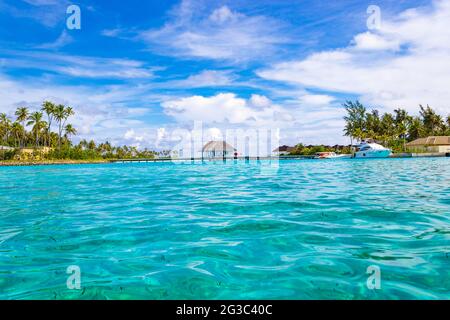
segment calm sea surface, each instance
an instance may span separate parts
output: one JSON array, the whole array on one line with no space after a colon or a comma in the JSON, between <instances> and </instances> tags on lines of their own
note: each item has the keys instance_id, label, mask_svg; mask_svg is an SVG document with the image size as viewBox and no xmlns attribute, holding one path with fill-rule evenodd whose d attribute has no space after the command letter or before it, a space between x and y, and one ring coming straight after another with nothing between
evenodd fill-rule
<instances>
[{"instance_id":1,"label":"calm sea surface","mask_svg":"<svg viewBox=\"0 0 450 320\"><path fill-rule=\"evenodd\" d=\"M430 159L339 160L333 161L284 161L276 168L257 162L190 164L157 163L19 167L0 167L0 299L418 299L450 299L450 158ZM81 269L81 290L69 290L66 285L68 267L74 265ZM372 291L367 287L369 265L381 269L381 289Z\"/></svg>"}]
</instances>

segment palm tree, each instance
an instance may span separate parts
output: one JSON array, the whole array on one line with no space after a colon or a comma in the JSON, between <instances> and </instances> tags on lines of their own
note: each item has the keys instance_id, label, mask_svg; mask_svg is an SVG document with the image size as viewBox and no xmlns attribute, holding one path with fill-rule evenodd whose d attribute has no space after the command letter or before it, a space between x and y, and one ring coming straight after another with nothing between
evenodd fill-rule
<instances>
[{"instance_id":1,"label":"palm tree","mask_svg":"<svg viewBox=\"0 0 450 320\"><path fill-rule=\"evenodd\" d=\"M418 117L410 117L408 120L408 140L410 141L415 140L424 136L425 134L425 129L422 120Z\"/></svg>"},{"instance_id":2,"label":"palm tree","mask_svg":"<svg viewBox=\"0 0 450 320\"><path fill-rule=\"evenodd\" d=\"M62 132L65 127L65 124L68 118L69 117L75 113L71 107L65 107L65 106L61 104L56 106L53 112L54 119L58 122L58 147L59 153L61 150L61 144Z\"/></svg>"},{"instance_id":3,"label":"palm tree","mask_svg":"<svg viewBox=\"0 0 450 320\"><path fill-rule=\"evenodd\" d=\"M87 149L88 141L87 143L86 139L82 139L79 143L79 145L80 149L85 150Z\"/></svg>"},{"instance_id":4,"label":"palm tree","mask_svg":"<svg viewBox=\"0 0 450 320\"><path fill-rule=\"evenodd\" d=\"M21 137L23 133L23 129L22 125L18 122L14 122L11 127L11 133L13 134L15 143L15 147L19 147L20 145L20 137Z\"/></svg>"},{"instance_id":5,"label":"palm tree","mask_svg":"<svg viewBox=\"0 0 450 320\"><path fill-rule=\"evenodd\" d=\"M47 135L50 135L51 130L51 126L54 114L55 109L55 105L52 102L48 101L44 101L41 110L46 113L48 121L47 124L48 124L47 129ZM47 143L50 148L50 141L49 137L47 137L45 143L46 145Z\"/></svg>"},{"instance_id":6,"label":"palm tree","mask_svg":"<svg viewBox=\"0 0 450 320\"><path fill-rule=\"evenodd\" d=\"M0 116L0 127L2 134L3 141L5 144L6 146L8 143L9 135L11 127L11 121L7 116L5 113L1 113Z\"/></svg>"},{"instance_id":7,"label":"palm tree","mask_svg":"<svg viewBox=\"0 0 450 320\"><path fill-rule=\"evenodd\" d=\"M444 122L441 116L435 113L435 112L431 107L427 105L425 109L421 104L420 106L420 114L423 120L423 123L428 135L436 135L441 133L444 125Z\"/></svg>"},{"instance_id":8,"label":"palm tree","mask_svg":"<svg viewBox=\"0 0 450 320\"><path fill-rule=\"evenodd\" d=\"M446 119L447 129L447 134L450 135L450 115L448 115Z\"/></svg>"},{"instance_id":9,"label":"palm tree","mask_svg":"<svg viewBox=\"0 0 450 320\"><path fill-rule=\"evenodd\" d=\"M29 120L27 124L27 125L31 125L33 126L32 131L35 135L36 141L36 147L39 147L39 134L41 130L47 126L46 122L42 120L43 116L43 112L34 112L29 116Z\"/></svg>"},{"instance_id":10,"label":"palm tree","mask_svg":"<svg viewBox=\"0 0 450 320\"><path fill-rule=\"evenodd\" d=\"M403 151L406 151L406 136L408 132L408 126L407 128L408 118L409 116L406 110L398 108L398 109L394 110L395 114L395 123L396 129L398 136L402 139L403 143Z\"/></svg>"},{"instance_id":11,"label":"palm tree","mask_svg":"<svg viewBox=\"0 0 450 320\"><path fill-rule=\"evenodd\" d=\"M62 124L64 120L65 116L65 106L61 104L56 106L53 112L54 117L58 124L58 147L59 153L61 150L61 141L62 129L63 125Z\"/></svg>"},{"instance_id":12,"label":"palm tree","mask_svg":"<svg viewBox=\"0 0 450 320\"><path fill-rule=\"evenodd\" d=\"M68 141L69 140L69 136L72 135L76 135L77 131L71 124L67 124L65 127L65 137Z\"/></svg>"},{"instance_id":13,"label":"palm tree","mask_svg":"<svg viewBox=\"0 0 450 320\"><path fill-rule=\"evenodd\" d=\"M29 115L29 111L27 107L20 107L16 110L15 114L17 118L17 121L21 123L23 128L25 129L25 121L28 119ZM23 147L24 145L25 144L21 142L23 141L20 141L20 145Z\"/></svg>"},{"instance_id":14,"label":"palm tree","mask_svg":"<svg viewBox=\"0 0 450 320\"><path fill-rule=\"evenodd\" d=\"M95 141L93 140L91 140L89 141L87 146L89 150L95 150L96 146Z\"/></svg>"}]
</instances>

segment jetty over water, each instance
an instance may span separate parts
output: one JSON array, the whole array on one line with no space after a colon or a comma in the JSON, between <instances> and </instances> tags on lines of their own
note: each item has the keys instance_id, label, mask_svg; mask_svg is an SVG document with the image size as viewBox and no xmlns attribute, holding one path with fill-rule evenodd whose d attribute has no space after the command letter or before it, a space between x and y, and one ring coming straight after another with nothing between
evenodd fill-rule
<instances>
[{"instance_id":1,"label":"jetty over water","mask_svg":"<svg viewBox=\"0 0 450 320\"><path fill-rule=\"evenodd\" d=\"M315 155L296 155L294 156L286 155L277 157L276 156L268 157L241 156L233 157L228 157L220 158L216 157L212 158L169 158L159 158L137 159L114 159L108 161L111 163L135 163L158 162L215 162L246 161L274 160L307 160L314 159ZM446 157L450 157L450 153L401 153L399 154L394 154L389 158L423 158Z\"/></svg>"},{"instance_id":2,"label":"jetty over water","mask_svg":"<svg viewBox=\"0 0 450 320\"><path fill-rule=\"evenodd\" d=\"M302 156L295 156L263 157L245 156L229 157L217 158L219 157L209 158L206 157L202 158L197 157L195 158L169 158L135 159L115 159L109 161L115 163L124 163L155 162L209 162L217 162L222 161L226 162L231 161L248 161L271 160L302 160L313 159L315 155L306 155Z\"/></svg>"}]
</instances>

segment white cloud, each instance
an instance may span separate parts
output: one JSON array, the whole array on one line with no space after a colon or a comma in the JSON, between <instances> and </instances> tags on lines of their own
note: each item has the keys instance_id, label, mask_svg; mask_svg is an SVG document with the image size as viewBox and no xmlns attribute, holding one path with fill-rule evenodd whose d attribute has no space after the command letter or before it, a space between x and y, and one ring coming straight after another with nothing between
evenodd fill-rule
<instances>
[{"instance_id":1,"label":"white cloud","mask_svg":"<svg viewBox=\"0 0 450 320\"><path fill-rule=\"evenodd\" d=\"M173 117L180 122L187 122L202 121L206 123L216 123L246 126L266 126L275 128L285 124L293 119L292 115L286 110L280 106L269 102L267 98L259 96L253 96L250 101L239 97L232 93L221 93L211 97L193 96L173 100L169 100L162 103L165 113ZM260 102L264 101L264 105L254 105L255 101Z\"/></svg>"},{"instance_id":2,"label":"white cloud","mask_svg":"<svg viewBox=\"0 0 450 320\"><path fill-rule=\"evenodd\" d=\"M134 129L131 129L127 130L124 136L125 139L128 140L134 140L136 142L141 142L145 139L144 138L142 135L138 135L135 131Z\"/></svg>"},{"instance_id":3,"label":"white cloud","mask_svg":"<svg viewBox=\"0 0 450 320\"><path fill-rule=\"evenodd\" d=\"M339 49L315 53L305 59L280 63L257 73L265 79L281 81L303 88L317 88L326 91L359 95L364 102L389 109L404 107L411 111L416 111L418 104L430 104L441 112L449 112L450 92L447 87L450 82L450 0L435 1L432 8L421 8L405 11L397 19L383 21L382 28L374 33L364 33L355 36L354 40L348 47Z\"/></svg>"},{"instance_id":4,"label":"white cloud","mask_svg":"<svg viewBox=\"0 0 450 320\"><path fill-rule=\"evenodd\" d=\"M335 99L334 97L327 95L323 95L305 94L301 96L300 95L299 101L307 105L311 105L316 106L314 105L321 106L319 105L329 106Z\"/></svg>"},{"instance_id":5,"label":"white cloud","mask_svg":"<svg viewBox=\"0 0 450 320\"><path fill-rule=\"evenodd\" d=\"M101 31L101 35L108 37L116 37L123 31L119 28L114 28L116 29L105 29Z\"/></svg>"},{"instance_id":6,"label":"white cloud","mask_svg":"<svg viewBox=\"0 0 450 320\"><path fill-rule=\"evenodd\" d=\"M22 0L26 5L25 7L21 6L10 5L5 3L0 2L3 11L15 17L20 18L32 19L37 23L41 24L47 27L54 27L65 20L66 16L65 13L66 8L71 4L68 0Z\"/></svg>"},{"instance_id":7,"label":"white cloud","mask_svg":"<svg viewBox=\"0 0 450 320\"><path fill-rule=\"evenodd\" d=\"M57 39L53 42L41 44L42 45L37 46L37 48L46 49L58 49L63 47L73 42L73 38L68 34L66 30L63 30L63 31Z\"/></svg>"},{"instance_id":8,"label":"white cloud","mask_svg":"<svg viewBox=\"0 0 450 320\"><path fill-rule=\"evenodd\" d=\"M333 98L326 95L315 95L308 92L300 92L294 100L286 101L281 104L275 103L265 96L254 94L248 99L241 98L233 93L221 93L210 97L200 96L192 96L166 100L162 105L164 112L175 119L182 126L191 125L196 121L200 121L207 127L218 128L223 132L229 129L280 129L281 143L294 145L300 142L308 144L329 144L348 143L343 136L344 121L343 123L344 110L339 106L334 106Z\"/></svg>"},{"instance_id":9,"label":"white cloud","mask_svg":"<svg viewBox=\"0 0 450 320\"><path fill-rule=\"evenodd\" d=\"M139 142L139 136L143 137L141 146L154 146L155 132L152 136L153 129L140 119L147 111L143 108L131 108L124 105L124 101L133 100L135 104L137 99L150 102L151 97L143 95L139 88L131 86L108 86L92 88L81 86L52 85L38 79L17 81L6 78L0 74L0 91L9 93L3 96L0 102L0 112L4 112L13 118L15 109L20 106L26 106L33 110L39 110L44 100L50 100L56 103L62 103L73 107L75 111L75 116L70 118L69 122L77 129L78 135L73 139L94 139L98 141L109 141L116 145L123 144L129 141L123 137L131 127L136 133L131 142Z\"/></svg>"},{"instance_id":10,"label":"white cloud","mask_svg":"<svg viewBox=\"0 0 450 320\"><path fill-rule=\"evenodd\" d=\"M151 49L170 55L185 57L203 58L236 61L240 61L270 56L277 50L277 45L287 42L285 34L280 31L282 27L280 22L264 16L249 16L234 12L230 8L223 6L212 11L205 17L203 13L203 8L198 8L190 0L184 0L178 8L173 12L172 20L166 23L162 28L147 30L140 33L139 38L149 44Z\"/></svg>"},{"instance_id":11,"label":"white cloud","mask_svg":"<svg viewBox=\"0 0 450 320\"><path fill-rule=\"evenodd\" d=\"M232 93L223 93L208 97L200 96L192 96L181 98L154 96L148 93L148 87L138 87L131 85L99 86L93 88L81 86L53 85L37 79L24 79L20 81L11 80L0 75L0 91L9 93L0 101L0 111L13 116L15 108L23 105L37 110L46 99L59 103L63 103L74 107L76 114L70 121L77 129L79 133L75 139L94 139L99 142L107 140L116 145L127 144L142 147L165 149L174 144L175 139L171 133L171 127L189 128L195 121L203 121L205 127L214 129L210 132L211 138L216 137L217 128L223 132L227 129L243 129L260 128L281 129L282 143L294 144L300 141L307 143L333 143L342 142L342 110L337 108L309 105L301 101L302 94L297 100L285 105L275 103L265 96L254 94L247 99L241 98ZM152 100L154 105L162 101L163 112L177 120L175 124L169 121L163 126L153 127L147 124L143 116L153 109L141 107L130 108L129 104L148 105Z\"/></svg>"},{"instance_id":12,"label":"white cloud","mask_svg":"<svg viewBox=\"0 0 450 320\"><path fill-rule=\"evenodd\" d=\"M226 6L222 6L212 12L209 18L211 20L218 23L221 23L239 18L239 14L234 13Z\"/></svg>"},{"instance_id":13,"label":"white cloud","mask_svg":"<svg viewBox=\"0 0 450 320\"><path fill-rule=\"evenodd\" d=\"M232 75L230 71L204 70L199 73L192 75L187 78L183 80L179 80L171 81L162 84L164 87L190 88L210 87L231 85L236 77Z\"/></svg>"},{"instance_id":14,"label":"white cloud","mask_svg":"<svg viewBox=\"0 0 450 320\"><path fill-rule=\"evenodd\" d=\"M397 51L401 48L398 40L391 40L376 34L370 32L366 32L356 35L354 38L353 43L356 49L365 50L372 50L370 51L379 50L392 50Z\"/></svg>"},{"instance_id":15,"label":"white cloud","mask_svg":"<svg viewBox=\"0 0 450 320\"><path fill-rule=\"evenodd\" d=\"M80 56L75 56L53 53L42 51L27 52L23 51L6 51L7 56L4 59L5 66L9 68L20 68L41 70L47 72L53 72L74 77L91 78L130 79L148 79L154 77L154 73L158 68L146 66L144 62L135 60Z\"/></svg>"},{"instance_id":16,"label":"white cloud","mask_svg":"<svg viewBox=\"0 0 450 320\"><path fill-rule=\"evenodd\" d=\"M250 99L249 103L253 106L259 108L270 107L272 103L267 97L261 95L255 94L253 94Z\"/></svg>"}]
</instances>

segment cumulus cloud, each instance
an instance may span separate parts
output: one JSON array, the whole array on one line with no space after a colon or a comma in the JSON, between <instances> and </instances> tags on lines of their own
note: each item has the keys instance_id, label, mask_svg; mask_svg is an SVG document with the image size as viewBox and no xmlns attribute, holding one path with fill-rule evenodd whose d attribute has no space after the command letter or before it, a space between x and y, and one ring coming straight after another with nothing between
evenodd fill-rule
<instances>
[{"instance_id":1,"label":"cumulus cloud","mask_svg":"<svg viewBox=\"0 0 450 320\"><path fill-rule=\"evenodd\" d=\"M145 138L141 135L136 133L134 129L128 129L124 135L124 138L128 140L133 140L137 142L142 142L144 139Z\"/></svg>"},{"instance_id":2,"label":"cumulus cloud","mask_svg":"<svg viewBox=\"0 0 450 320\"><path fill-rule=\"evenodd\" d=\"M254 94L248 99L241 98L232 93L221 93L211 97L199 96L192 96L165 101L162 105L165 113L173 118L182 126L189 126L199 120L204 126L215 130L220 129L223 136L226 130L240 129L244 130L255 129L280 129L281 142L293 145L301 141L305 143L327 144L346 143L342 133L344 123L342 118L344 114L342 108L331 105L332 98L325 95L316 95L304 92L295 99L281 104L275 103L265 96Z\"/></svg>"},{"instance_id":3,"label":"cumulus cloud","mask_svg":"<svg viewBox=\"0 0 450 320\"><path fill-rule=\"evenodd\" d=\"M400 44L398 40L394 40L388 39L377 34L370 32L366 32L356 35L354 38L353 43L356 49L372 51L379 50L389 50L398 51L400 48Z\"/></svg>"},{"instance_id":4,"label":"cumulus cloud","mask_svg":"<svg viewBox=\"0 0 450 320\"><path fill-rule=\"evenodd\" d=\"M372 32L366 32L355 36L351 44L344 48L314 53L304 59L279 63L258 72L260 76L266 79L279 81L303 88L314 88L334 93L342 93L358 95L365 102L388 109L402 107L416 111L418 104L429 104L442 112L449 112L450 92L447 87L450 82L450 29L447 24L450 19L450 0L435 1L432 8L419 8L405 11L395 19L383 21L382 29Z\"/></svg>"},{"instance_id":5,"label":"cumulus cloud","mask_svg":"<svg viewBox=\"0 0 450 320\"><path fill-rule=\"evenodd\" d=\"M173 117L180 122L187 122L202 121L208 123L217 123L247 126L265 126L278 127L288 121L293 121L292 115L281 106L271 103L266 97L258 96L254 96L249 100L237 97L234 93L220 93L212 97L197 96L193 96L170 100L163 102L162 106L166 114Z\"/></svg>"},{"instance_id":6,"label":"cumulus cloud","mask_svg":"<svg viewBox=\"0 0 450 320\"><path fill-rule=\"evenodd\" d=\"M255 107L260 108L264 108L271 107L272 102L266 96L255 94L253 94L250 99L249 102L249 104Z\"/></svg>"}]
</instances>

